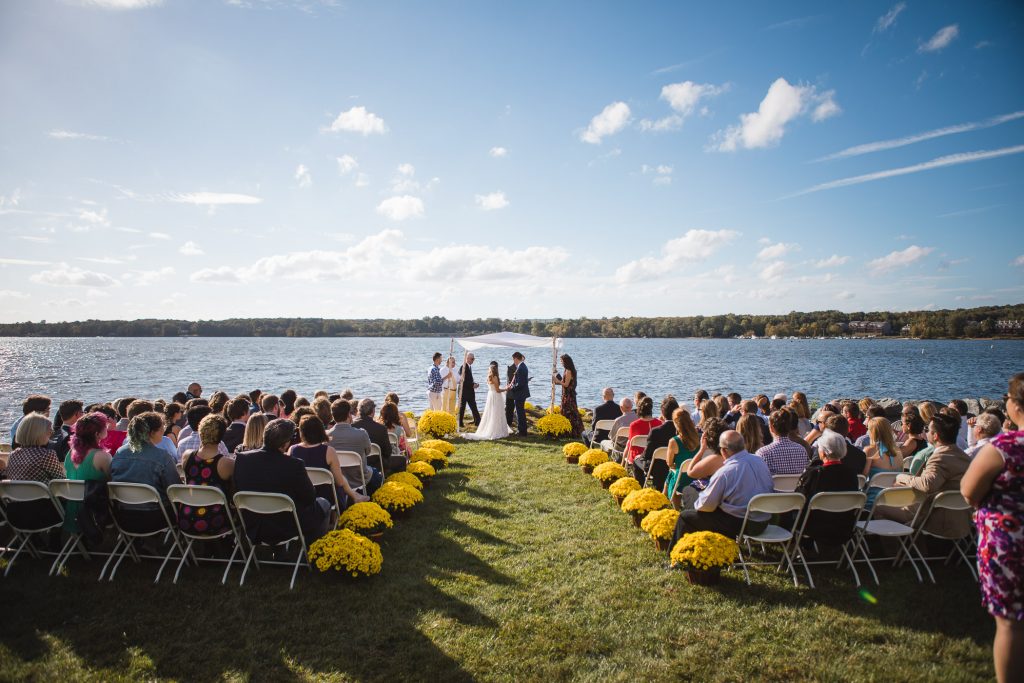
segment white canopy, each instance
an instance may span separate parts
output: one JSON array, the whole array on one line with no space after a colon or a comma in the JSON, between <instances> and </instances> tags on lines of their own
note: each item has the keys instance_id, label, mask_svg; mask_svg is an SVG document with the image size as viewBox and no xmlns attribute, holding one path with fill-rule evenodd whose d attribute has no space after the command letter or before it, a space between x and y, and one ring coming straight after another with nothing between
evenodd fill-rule
<instances>
[{"instance_id":1,"label":"white canopy","mask_svg":"<svg viewBox=\"0 0 1024 683\"><path fill-rule=\"evenodd\" d=\"M458 344L468 351L473 351L487 347L499 347L519 349L534 348L561 348L561 339L550 337L543 337L511 332L500 332L471 337L454 339Z\"/></svg>"}]
</instances>

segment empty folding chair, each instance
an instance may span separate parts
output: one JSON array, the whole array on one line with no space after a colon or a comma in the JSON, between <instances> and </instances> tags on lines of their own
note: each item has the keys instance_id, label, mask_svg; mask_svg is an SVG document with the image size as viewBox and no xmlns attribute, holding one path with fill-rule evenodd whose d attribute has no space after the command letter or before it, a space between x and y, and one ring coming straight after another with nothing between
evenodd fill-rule
<instances>
[{"instance_id":1,"label":"empty folding chair","mask_svg":"<svg viewBox=\"0 0 1024 683\"><path fill-rule=\"evenodd\" d=\"M399 440L397 434L392 432L388 432L388 437L392 450L397 452L399 448Z\"/></svg>"},{"instance_id":2,"label":"empty folding chair","mask_svg":"<svg viewBox=\"0 0 1024 683\"><path fill-rule=\"evenodd\" d=\"M371 458L376 458L380 464L380 471L384 473L384 463L381 448L376 444L371 442L370 447L370 454L366 457Z\"/></svg>"},{"instance_id":3,"label":"empty folding chair","mask_svg":"<svg viewBox=\"0 0 1024 683\"><path fill-rule=\"evenodd\" d=\"M33 537L62 526L64 519L63 509L51 494L46 484L36 481L1 481L0 486L0 500L4 507L4 514L9 525L16 535L16 545L15 550L4 572L4 577L9 574L21 552L27 548L34 557L39 555L32 543Z\"/></svg>"},{"instance_id":4,"label":"empty folding chair","mask_svg":"<svg viewBox=\"0 0 1024 683\"><path fill-rule=\"evenodd\" d=\"M892 471L887 471L883 472L877 472L872 476L868 482L868 488L879 488L881 489L894 487L896 484L896 480L900 473Z\"/></svg>"},{"instance_id":5,"label":"empty folding chair","mask_svg":"<svg viewBox=\"0 0 1024 683\"><path fill-rule=\"evenodd\" d=\"M614 420L597 420L592 426L593 431L592 432L589 446L592 449L597 447L601 444L596 440L596 436L599 431L603 431L608 432L614 426Z\"/></svg>"},{"instance_id":6,"label":"empty folding chair","mask_svg":"<svg viewBox=\"0 0 1024 683\"><path fill-rule=\"evenodd\" d=\"M311 567L306 559L307 547L294 502L289 496L277 493L253 492L236 492L233 499L241 517L243 531L249 543L250 549L243 570L239 585L243 585L250 564L254 564L259 569L261 562L254 557L258 546L275 547L289 544L297 540L299 544L298 556L295 562L290 584L293 589L299 566ZM247 522L245 512L255 515L276 515L285 514L291 516L294 524L295 534L291 537L270 541L258 537L254 538L249 529L251 522ZM264 560L262 564L271 564L291 566L291 562L285 562Z\"/></svg>"},{"instance_id":7,"label":"empty folding chair","mask_svg":"<svg viewBox=\"0 0 1024 683\"><path fill-rule=\"evenodd\" d=\"M651 461L646 471L644 487L653 486L653 483L651 477L651 473L655 462L660 460L666 464L666 469L668 466L668 447L658 447L652 455Z\"/></svg>"},{"instance_id":8,"label":"empty folding chair","mask_svg":"<svg viewBox=\"0 0 1024 683\"><path fill-rule=\"evenodd\" d=\"M943 557L922 557L923 564L931 580L935 584L935 578L928 564L929 560L945 559L946 563L957 554L967 566L975 580L979 579L973 562L969 556L974 544L974 538L970 522L972 508L959 491L943 491L935 496L926 515L921 523L915 525L916 531L911 541L912 545L920 551L918 543L922 535L949 541L953 544L953 550L947 555ZM943 510L963 514L968 523L964 535L957 537L949 536L927 530L927 526L932 515Z\"/></svg>"},{"instance_id":9,"label":"empty folding chair","mask_svg":"<svg viewBox=\"0 0 1024 683\"><path fill-rule=\"evenodd\" d=\"M340 451L336 451L339 467L344 471L345 468L358 468L361 484L360 488L365 495L366 487L365 470L361 456L357 453L352 451Z\"/></svg>"},{"instance_id":10,"label":"empty folding chair","mask_svg":"<svg viewBox=\"0 0 1024 683\"><path fill-rule=\"evenodd\" d=\"M780 569L784 562L788 566L795 585L799 585L790 553L790 546L794 536L794 530L770 524L760 533L754 534L745 532L752 513L782 514L802 510L806 498L801 493L771 493L756 495L750 499L737 541L739 546L739 562L743 570L748 585L751 583L747 566L765 563L749 563L743 557L742 545L751 541L763 544L779 544L783 553L783 560L779 563ZM794 527L796 523L796 516L794 516Z\"/></svg>"},{"instance_id":11,"label":"empty folding chair","mask_svg":"<svg viewBox=\"0 0 1024 683\"><path fill-rule=\"evenodd\" d=\"M148 484L121 482L109 482L107 486L111 505L111 511L118 539L110 556L101 571L100 578L102 582L109 566L113 563L108 580L113 580L117 570L126 556L131 555L133 561L138 562L141 556L136 552L135 543L140 539L166 537L172 544L163 560L153 583L157 583L175 550L185 555L176 527L163 504L159 492Z\"/></svg>"},{"instance_id":12,"label":"empty folding chair","mask_svg":"<svg viewBox=\"0 0 1024 683\"><path fill-rule=\"evenodd\" d=\"M206 541L229 537L234 543L221 581L224 585L237 554L240 562L245 555L245 549L242 536L239 535L224 492L216 486L206 486L178 484L169 486L167 492L170 503L174 506L179 517L182 513L181 506L210 509L220 505L227 525L219 530L206 533L193 530L184 530L179 528L178 532L184 539L188 539L174 575L172 583L176 583L184 564L190 560L196 565L200 560L211 562L223 562L224 560L213 558L198 558L193 551L195 541ZM209 517L214 517L211 510Z\"/></svg>"},{"instance_id":13,"label":"empty folding chair","mask_svg":"<svg viewBox=\"0 0 1024 683\"><path fill-rule=\"evenodd\" d=\"M49 481L49 488L52 496L59 502L83 504L85 499L86 487L85 481L62 479ZM82 535L81 531L69 532L69 536L51 567L50 575L59 574L77 548L85 559L89 559L89 554L82 541Z\"/></svg>"},{"instance_id":14,"label":"empty folding chair","mask_svg":"<svg viewBox=\"0 0 1024 683\"><path fill-rule=\"evenodd\" d=\"M777 474L772 476L773 482L773 488L775 492L785 493L794 492L799 481L801 475L797 474Z\"/></svg>"},{"instance_id":15,"label":"empty folding chair","mask_svg":"<svg viewBox=\"0 0 1024 683\"><path fill-rule=\"evenodd\" d=\"M314 488L323 487L330 489L330 494L327 498L331 504L335 519L334 528L337 528L337 523L341 513L339 500L337 494L333 473L328 469L307 467L306 472Z\"/></svg>"},{"instance_id":16,"label":"empty folding chair","mask_svg":"<svg viewBox=\"0 0 1024 683\"><path fill-rule=\"evenodd\" d=\"M821 492L813 496L808 504L806 513L803 517L792 546L796 557L803 565L811 588L815 587L809 566L811 564L832 564L834 561L807 561L800 542L806 537L818 541L806 535L808 521L813 513L850 513L847 527L841 529L837 527L833 530L836 536L847 538L840 544L842 555L836 567L842 566L843 561L849 562L857 587L861 583L850 552L853 546L853 533L858 511L862 510L866 500L866 495L863 491L844 492Z\"/></svg>"},{"instance_id":17,"label":"empty folding chair","mask_svg":"<svg viewBox=\"0 0 1024 683\"><path fill-rule=\"evenodd\" d=\"M909 526L892 520L878 518L877 514L880 508L889 507L901 508L914 504L919 498L920 494L910 487L891 487L882 489L876 497L867 518L856 523L854 548L850 555L856 556L858 550L867 564L876 583L879 584L878 577L867 551L867 536L895 539L899 543L900 549L896 556L880 558L876 557L876 561L893 559L895 566L905 554L914 570L920 583L923 579L914 557L916 549L909 543L914 534L914 525L920 513L920 507Z\"/></svg>"}]
</instances>

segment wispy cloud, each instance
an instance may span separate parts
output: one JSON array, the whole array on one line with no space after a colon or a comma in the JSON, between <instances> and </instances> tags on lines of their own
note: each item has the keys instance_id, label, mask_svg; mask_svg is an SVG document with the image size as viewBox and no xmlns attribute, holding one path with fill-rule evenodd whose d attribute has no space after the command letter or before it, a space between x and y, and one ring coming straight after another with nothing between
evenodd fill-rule
<instances>
[{"instance_id":1,"label":"wispy cloud","mask_svg":"<svg viewBox=\"0 0 1024 683\"><path fill-rule=\"evenodd\" d=\"M77 0L76 4L87 7L111 10L126 10L139 9L158 6L162 4L164 0Z\"/></svg>"},{"instance_id":2,"label":"wispy cloud","mask_svg":"<svg viewBox=\"0 0 1024 683\"><path fill-rule=\"evenodd\" d=\"M895 24L898 17L906 8L906 2L899 2L877 20L873 32L876 34L883 33L891 28Z\"/></svg>"},{"instance_id":3,"label":"wispy cloud","mask_svg":"<svg viewBox=\"0 0 1024 683\"><path fill-rule=\"evenodd\" d=\"M715 231L691 229L682 236L668 241L663 246L659 256L641 258L627 263L617 269L615 275L616 280L621 283L635 282L660 277L676 270L679 265L704 261L718 251L733 242L740 236L739 232L724 229Z\"/></svg>"},{"instance_id":4,"label":"wispy cloud","mask_svg":"<svg viewBox=\"0 0 1024 683\"><path fill-rule=\"evenodd\" d=\"M509 202L504 192L500 191L496 191L488 194L475 196L475 202L478 207L485 211L490 211L504 208L508 206Z\"/></svg>"},{"instance_id":5,"label":"wispy cloud","mask_svg":"<svg viewBox=\"0 0 1024 683\"><path fill-rule=\"evenodd\" d=\"M676 71L688 68L695 66L716 55L722 51L722 49L717 49L692 59L655 69L651 73L651 75L659 75Z\"/></svg>"},{"instance_id":6,"label":"wispy cloud","mask_svg":"<svg viewBox=\"0 0 1024 683\"><path fill-rule=\"evenodd\" d=\"M311 173L308 167L303 164L299 164L294 173L294 177L297 183L299 188L309 188L312 184L312 180Z\"/></svg>"},{"instance_id":7,"label":"wispy cloud","mask_svg":"<svg viewBox=\"0 0 1024 683\"><path fill-rule=\"evenodd\" d=\"M953 125L903 137L857 145L826 156L815 161L821 161L839 159L898 148L941 137L994 127L1002 124L1024 118L1024 110L988 118L984 120Z\"/></svg>"},{"instance_id":8,"label":"wispy cloud","mask_svg":"<svg viewBox=\"0 0 1024 683\"><path fill-rule=\"evenodd\" d=\"M881 171L845 178L816 185L785 197L783 199L800 196L824 190L834 189L899 176L950 166L1008 156L1024 152L1024 145L1018 145L998 149L952 154L914 165Z\"/></svg>"},{"instance_id":9,"label":"wispy cloud","mask_svg":"<svg viewBox=\"0 0 1024 683\"><path fill-rule=\"evenodd\" d=\"M33 282L55 286L73 286L104 287L117 286L121 283L107 274L82 269L62 263L50 270L44 270L29 277Z\"/></svg>"},{"instance_id":10,"label":"wispy cloud","mask_svg":"<svg viewBox=\"0 0 1024 683\"><path fill-rule=\"evenodd\" d=\"M48 266L53 264L47 261L32 260L15 258L0 258L0 265L13 265L36 266Z\"/></svg>"},{"instance_id":11,"label":"wispy cloud","mask_svg":"<svg viewBox=\"0 0 1024 683\"><path fill-rule=\"evenodd\" d=\"M839 256L838 254L834 254L826 259L818 260L813 263L814 267L819 269L823 268L836 267L843 265L848 261L849 256Z\"/></svg>"},{"instance_id":12,"label":"wispy cloud","mask_svg":"<svg viewBox=\"0 0 1024 683\"><path fill-rule=\"evenodd\" d=\"M101 135L72 131L64 129L54 129L47 132L47 136L53 139L62 140L76 140L99 141L117 141L116 139Z\"/></svg>"},{"instance_id":13,"label":"wispy cloud","mask_svg":"<svg viewBox=\"0 0 1024 683\"><path fill-rule=\"evenodd\" d=\"M631 109L625 102L617 101L608 105L599 113L593 117L587 127L579 135L579 140L592 144L601 144L603 138L617 133L626 127L631 117Z\"/></svg>"},{"instance_id":14,"label":"wispy cloud","mask_svg":"<svg viewBox=\"0 0 1024 683\"><path fill-rule=\"evenodd\" d=\"M425 209L423 201L420 198L408 195L390 197L382 201L377 207L377 213L395 221L402 221L411 218L420 218L424 215Z\"/></svg>"},{"instance_id":15,"label":"wispy cloud","mask_svg":"<svg viewBox=\"0 0 1024 683\"><path fill-rule=\"evenodd\" d=\"M757 111L741 115L739 124L717 132L710 141L710 148L722 151L734 151L738 149L752 149L772 147L780 142L789 123L799 117L809 113L814 122L819 122L838 114L841 110L834 100L834 90L819 92L813 85L792 85L784 78L780 77L771 84Z\"/></svg>"},{"instance_id":16,"label":"wispy cloud","mask_svg":"<svg viewBox=\"0 0 1024 683\"><path fill-rule=\"evenodd\" d=\"M809 15L790 19L774 23L764 27L763 31L770 31L784 29L793 29L800 28L818 19L823 15Z\"/></svg>"},{"instance_id":17,"label":"wispy cloud","mask_svg":"<svg viewBox=\"0 0 1024 683\"><path fill-rule=\"evenodd\" d=\"M492 147L489 151L489 155L493 158L503 158L507 156L508 151L505 147L498 146Z\"/></svg>"},{"instance_id":18,"label":"wispy cloud","mask_svg":"<svg viewBox=\"0 0 1024 683\"><path fill-rule=\"evenodd\" d=\"M905 267L919 261L934 251L934 247L921 247L916 245L912 245L903 250L894 251L887 255L870 261L867 265L870 270L877 274L885 273Z\"/></svg>"},{"instance_id":19,"label":"wispy cloud","mask_svg":"<svg viewBox=\"0 0 1024 683\"><path fill-rule=\"evenodd\" d=\"M373 134L383 134L387 132L388 128L383 118L369 111L363 106L357 106L340 113L330 125L323 130L327 132L355 132L367 136Z\"/></svg>"},{"instance_id":20,"label":"wispy cloud","mask_svg":"<svg viewBox=\"0 0 1024 683\"><path fill-rule=\"evenodd\" d=\"M959 35L959 29L957 24L953 24L942 28L935 33L929 40L918 47L918 53L933 52L937 52L949 46Z\"/></svg>"}]
</instances>

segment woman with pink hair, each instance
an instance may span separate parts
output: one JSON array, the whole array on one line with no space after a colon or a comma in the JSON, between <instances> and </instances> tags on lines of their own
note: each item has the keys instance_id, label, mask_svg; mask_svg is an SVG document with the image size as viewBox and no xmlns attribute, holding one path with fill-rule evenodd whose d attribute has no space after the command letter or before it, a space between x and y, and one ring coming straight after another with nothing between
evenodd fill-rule
<instances>
[{"instance_id":1,"label":"woman with pink hair","mask_svg":"<svg viewBox=\"0 0 1024 683\"><path fill-rule=\"evenodd\" d=\"M73 427L70 449L64 463L67 478L76 481L107 481L110 476L111 455L100 446L107 435L109 421L107 416L99 412L91 412L78 420ZM66 511L64 529L70 533L79 532L78 517L82 503L69 501L65 503Z\"/></svg>"}]
</instances>

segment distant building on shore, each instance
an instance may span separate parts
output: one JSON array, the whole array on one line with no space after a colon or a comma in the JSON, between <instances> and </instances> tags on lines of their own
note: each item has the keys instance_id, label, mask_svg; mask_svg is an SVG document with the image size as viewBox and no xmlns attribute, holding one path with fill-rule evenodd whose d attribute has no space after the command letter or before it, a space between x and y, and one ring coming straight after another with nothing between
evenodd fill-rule
<instances>
[{"instance_id":1,"label":"distant building on shore","mask_svg":"<svg viewBox=\"0 0 1024 683\"><path fill-rule=\"evenodd\" d=\"M995 323L995 331L999 334L1021 334L1024 330L1024 321L1020 320L997 320Z\"/></svg>"},{"instance_id":2,"label":"distant building on shore","mask_svg":"<svg viewBox=\"0 0 1024 683\"><path fill-rule=\"evenodd\" d=\"M851 321L848 326L849 332L853 334L880 335L888 335L892 333L892 327L889 321L882 322L866 321Z\"/></svg>"}]
</instances>

